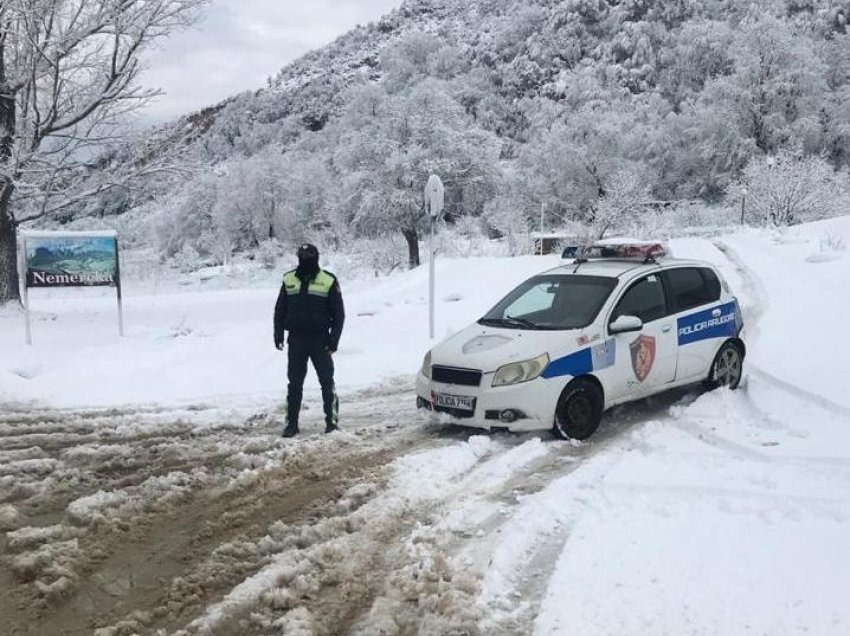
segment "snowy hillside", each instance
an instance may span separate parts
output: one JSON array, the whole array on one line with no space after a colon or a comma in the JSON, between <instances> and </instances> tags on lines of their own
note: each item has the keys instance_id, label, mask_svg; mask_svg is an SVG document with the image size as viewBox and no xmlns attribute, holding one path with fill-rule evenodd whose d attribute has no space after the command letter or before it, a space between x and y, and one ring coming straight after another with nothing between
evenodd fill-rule
<instances>
[{"instance_id":1,"label":"snowy hillside","mask_svg":"<svg viewBox=\"0 0 850 636\"><path fill-rule=\"evenodd\" d=\"M125 311L127 337L118 338L113 298L93 290L32 296L34 347L24 347L22 316L8 311L0 316L0 443L0 611L8 633L143 635L258 634L699 634L847 634L850 624L845 591L850 585L850 554L845 548L850 520L850 403L846 387L850 341L840 336L841 317L850 314L850 216L784 230L747 230L713 239L674 239L673 252L717 263L743 304L748 350L746 383L739 392L686 390L613 410L590 442L556 442L548 435L488 435L420 421L413 406L412 378L427 347L427 281L425 268L380 278L342 279L349 318L337 358L343 433L320 436L318 389L311 384L303 437L280 439L286 357L272 348L271 319L276 287L158 292L129 287ZM438 265L438 335L448 335L473 320L517 282L560 261L554 257L439 260Z\"/></svg>"},{"instance_id":2,"label":"snowy hillside","mask_svg":"<svg viewBox=\"0 0 850 636\"><path fill-rule=\"evenodd\" d=\"M641 223L660 209L676 212L676 226L690 224L694 206L717 220L738 209L744 191L749 224L786 224L828 217L850 202L850 143L848 6L835 1L693 2L407 0L380 21L357 28L282 69L266 86L234 97L144 136L142 148L123 148L90 177L95 184L107 183L117 166L158 160L165 164L131 188L114 188L70 206L43 224L118 229L124 244L153 246L161 257L194 266L227 263L235 255L253 256L308 239L325 247L363 255L365 239L395 237L410 244L394 251L397 262L419 263L415 245L424 232L421 189L432 172L445 181L447 221L489 235L525 234L540 226L588 226L593 233Z\"/></svg>"}]
</instances>

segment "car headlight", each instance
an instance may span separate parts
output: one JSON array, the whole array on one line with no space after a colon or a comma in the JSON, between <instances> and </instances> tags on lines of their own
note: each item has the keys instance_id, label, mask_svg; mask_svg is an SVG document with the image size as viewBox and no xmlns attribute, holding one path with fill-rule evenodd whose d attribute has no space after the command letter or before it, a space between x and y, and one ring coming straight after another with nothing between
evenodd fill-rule
<instances>
[{"instance_id":1,"label":"car headlight","mask_svg":"<svg viewBox=\"0 0 850 636\"><path fill-rule=\"evenodd\" d=\"M499 368L496 372L492 382L493 387L509 385L520 383L532 380L538 377L543 371L549 363L549 357L547 352L531 360L507 364Z\"/></svg>"},{"instance_id":2,"label":"car headlight","mask_svg":"<svg viewBox=\"0 0 850 636\"><path fill-rule=\"evenodd\" d=\"M428 379L432 379L431 366L431 351L429 350L425 355L423 361L421 369L421 373Z\"/></svg>"}]
</instances>

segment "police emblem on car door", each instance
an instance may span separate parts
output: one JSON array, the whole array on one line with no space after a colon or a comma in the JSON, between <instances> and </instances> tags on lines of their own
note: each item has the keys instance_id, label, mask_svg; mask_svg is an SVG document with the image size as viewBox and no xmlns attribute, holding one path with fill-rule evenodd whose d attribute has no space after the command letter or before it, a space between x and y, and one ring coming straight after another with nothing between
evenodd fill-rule
<instances>
[{"instance_id":1,"label":"police emblem on car door","mask_svg":"<svg viewBox=\"0 0 850 636\"><path fill-rule=\"evenodd\" d=\"M632 366L635 376L639 382L643 382L651 372L653 364L655 360L656 348L656 341L654 337L645 335L641 335L631 343L630 347Z\"/></svg>"}]
</instances>

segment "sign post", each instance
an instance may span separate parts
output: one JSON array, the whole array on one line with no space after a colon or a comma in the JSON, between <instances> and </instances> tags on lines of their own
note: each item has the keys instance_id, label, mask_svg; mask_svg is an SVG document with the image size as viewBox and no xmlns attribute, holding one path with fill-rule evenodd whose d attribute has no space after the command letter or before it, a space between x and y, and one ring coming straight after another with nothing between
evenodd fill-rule
<instances>
[{"instance_id":1,"label":"sign post","mask_svg":"<svg viewBox=\"0 0 850 636\"><path fill-rule=\"evenodd\" d=\"M115 278L114 276L116 290L119 325L119 336L124 337L123 305L122 300L122 293L120 273L120 261L118 247L117 234L114 238L115 264Z\"/></svg>"},{"instance_id":2,"label":"sign post","mask_svg":"<svg viewBox=\"0 0 850 636\"><path fill-rule=\"evenodd\" d=\"M123 318L117 233L113 231L101 232L50 232L29 231L21 233L23 261L23 294L25 314L27 344L32 345L30 306L28 289L32 287L78 287L110 286L116 288L119 319L119 335L123 336Z\"/></svg>"},{"instance_id":3,"label":"sign post","mask_svg":"<svg viewBox=\"0 0 850 636\"><path fill-rule=\"evenodd\" d=\"M32 341L31 322L29 306L28 287L25 276L21 281L21 294L23 301L25 320L25 339L27 346L32 345ZM20 249L18 251L18 266L19 278L21 273L26 271L26 262L25 258L26 244L24 239Z\"/></svg>"},{"instance_id":4,"label":"sign post","mask_svg":"<svg viewBox=\"0 0 850 636\"><path fill-rule=\"evenodd\" d=\"M430 235L429 282L429 331L430 339L434 340L435 334L435 263L434 240L434 227L443 210L444 204L444 187L439 177L435 175L430 175L425 190L425 200L426 208L429 218Z\"/></svg>"}]
</instances>

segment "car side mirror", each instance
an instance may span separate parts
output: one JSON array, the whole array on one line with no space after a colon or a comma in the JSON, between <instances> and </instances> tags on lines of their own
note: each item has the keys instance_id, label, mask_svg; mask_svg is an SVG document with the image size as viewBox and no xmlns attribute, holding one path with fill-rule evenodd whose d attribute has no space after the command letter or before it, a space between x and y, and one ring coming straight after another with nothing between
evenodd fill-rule
<instances>
[{"instance_id":1,"label":"car side mirror","mask_svg":"<svg viewBox=\"0 0 850 636\"><path fill-rule=\"evenodd\" d=\"M641 331L643 328L643 323L641 319L636 316L630 315L621 315L609 325L609 330L611 334L634 332Z\"/></svg>"}]
</instances>

